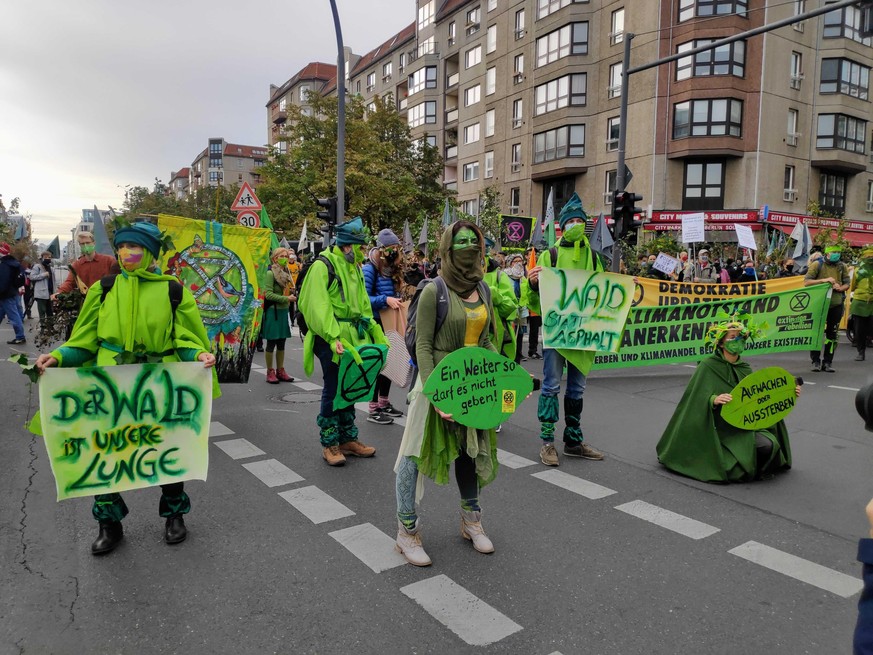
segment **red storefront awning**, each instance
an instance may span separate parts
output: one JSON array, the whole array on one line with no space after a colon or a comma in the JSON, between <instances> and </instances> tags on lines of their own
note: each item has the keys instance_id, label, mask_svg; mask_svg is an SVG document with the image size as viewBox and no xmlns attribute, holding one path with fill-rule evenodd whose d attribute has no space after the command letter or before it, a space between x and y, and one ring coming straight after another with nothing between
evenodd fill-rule
<instances>
[{"instance_id":1,"label":"red storefront awning","mask_svg":"<svg viewBox=\"0 0 873 655\"><path fill-rule=\"evenodd\" d=\"M854 247L861 247L873 243L873 234L863 233L846 230L842 236ZM772 225L782 231L787 235L790 235L794 228L778 225ZM809 227L810 233L814 238L821 228ZM823 228L826 229L833 229L831 228Z\"/></svg>"}]
</instances>

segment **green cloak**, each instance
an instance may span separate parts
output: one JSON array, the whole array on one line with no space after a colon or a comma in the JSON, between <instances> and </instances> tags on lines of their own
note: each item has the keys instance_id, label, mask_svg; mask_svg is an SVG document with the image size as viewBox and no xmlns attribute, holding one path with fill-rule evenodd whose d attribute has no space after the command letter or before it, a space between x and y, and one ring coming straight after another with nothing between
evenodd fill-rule
<instances>
[{"instance_id":1,"label":"green cloak","mask_svg":"<svg viewBox=\"0 0 873 655\"><path fill-rule=\"evenodd\" d=\"M518 315L518 300L515 295L512 279L504 272L498 269L485 273L484 278L491 290L494 319L491 332L491 341L501 354L514 361L516 353L516 322Z\"/></svg>"},{"instance_id":2,"label":"green cloak","mask_svg":"<svg viewBox=\"0 0 873 655\"><path fill-rule=\"evenodd\" d=\"M740 381L752 372L750 366L741 359L732 365L718 352L700 362L656 448L659 460L666 468L701 481L716 482L744 481L754 479L757 473L755 431L743 430L730 425L721 418L720 408L715 408L712 403L716 395L731 392ZM782 420L766 431L758 431L773 443L772 457L763 467L770 471L791 467L791 453L787 430Z\"/></svg>"}]
</instances>

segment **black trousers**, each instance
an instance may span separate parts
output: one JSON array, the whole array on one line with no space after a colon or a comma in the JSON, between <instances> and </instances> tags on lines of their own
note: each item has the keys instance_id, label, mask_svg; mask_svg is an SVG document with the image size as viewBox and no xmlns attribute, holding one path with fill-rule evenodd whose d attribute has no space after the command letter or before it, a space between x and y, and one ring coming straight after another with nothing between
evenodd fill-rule
<instances>
[{"instance_id":1,"label":"black trousers","mask_svg":"<svg viewBox=\"0 0 873 655\"><path fill-rule=\"evenodd\" d=\"M864 354L866 349L867 340L871 332L871 323L873 323L873 315L864 317L864 316L853 315L855 342L855 346L860 354Z\"/></svg>"},{"instance_id":2,"label":"black trousers","mask_svg":"<svg viewBox=\"0 0 873 655\"><path fill-rule=\"evenodd\" d=\"M542 317L538 315L537 316L531 315L528 318L528 337L529 341L528 346L528 356L531 357L537 352L539 339L539 332L542 322Z\"/></svg>"},{"instance_id":3,"label":"black trousers","mask_svg":"<svg viewBox=\"0 0 873 655\"><path fill-rule=\"evenodd\" d=\"M831 364L837 347L837 335L839 324L843 314L844 308L843 303L830 307L827 314L825 332L825 339L821 351L815 350L810 351L811 358L812 362L821 362Z\"/></svg>"}]
</instances>

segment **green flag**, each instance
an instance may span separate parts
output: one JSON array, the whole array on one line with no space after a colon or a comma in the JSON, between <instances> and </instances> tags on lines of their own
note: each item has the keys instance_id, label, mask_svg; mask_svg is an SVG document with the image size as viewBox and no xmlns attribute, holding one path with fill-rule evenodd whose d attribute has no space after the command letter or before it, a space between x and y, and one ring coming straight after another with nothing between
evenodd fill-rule
<instances>
[{"instance_id":1,"label":"green flag","mask_svg":"<svg viewBox=\"0 0 873 655\"><path fill-rule=\"evenodd\" d=\"M272 224L269 218L266 208L263 205L260 211L260 217L261 227L271 230L271 250L280 247L279 241L276 235Z\"/></svg>"}]
</instances>

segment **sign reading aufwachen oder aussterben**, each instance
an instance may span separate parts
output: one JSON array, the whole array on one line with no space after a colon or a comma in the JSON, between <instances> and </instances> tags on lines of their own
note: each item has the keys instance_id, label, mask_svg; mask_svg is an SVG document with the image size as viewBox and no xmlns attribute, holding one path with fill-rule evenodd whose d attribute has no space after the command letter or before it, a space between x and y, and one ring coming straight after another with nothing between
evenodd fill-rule
<instances>
[{"instance_id":1,"label":"sign reading aufwachen oder aussterben","mask_svg":"<svg viewBox=\"0 0 873 655\"><path fill-rule=\"evenodd\" d=\"M830 285L820 284L795 290L737 299L653 307L633 307L628 317L618 353L598 353L595 359L594 369L604 369L698 361L701 357L711 353L705 342L706 331L711 324L724 320L724 315L749 313L756 323L766 323L767 327L760 338L747 344L744 356L749 355L802 350L814 350L821 347L826 313L828 308Z\"/></svg>"}]
</instances>

